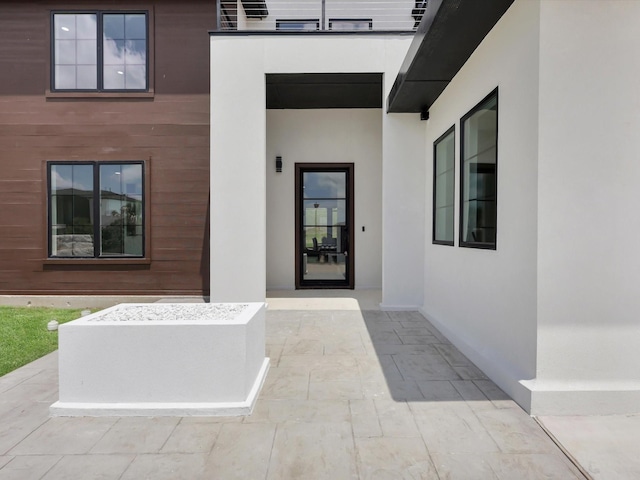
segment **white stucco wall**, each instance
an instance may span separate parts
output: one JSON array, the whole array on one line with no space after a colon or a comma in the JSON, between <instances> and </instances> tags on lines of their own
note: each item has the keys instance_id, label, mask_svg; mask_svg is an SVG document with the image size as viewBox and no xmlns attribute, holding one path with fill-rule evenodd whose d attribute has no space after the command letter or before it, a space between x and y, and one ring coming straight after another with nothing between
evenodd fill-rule
<instances>
[{"instance_id":1,"label":"white stucco wall","mask_svg":"<svg viewBox=\"0 0 640 480\"><path fill-rule=\"evenodd\" d=\"M264 301L266 276L264 239L266 235L266 216L265 199L266 191L264 163L266 142L265 124L265 107L266 97L264 76L260 74L263 63L262 49L254 47L252 38L211 37L211 96L210 229L210 285L212 302L233 302Z\"/></svg>"},{"instance_id":2,"label":"white stucco wall","mask_svg":"<svg viewBox=\"0 0 640 480\"><path fill-rule=\"evenodd\" d=\"M267 188L267 289L293 289L295 281L294 275L295 253L294 235L295 229L295 210L294 163L354 163L354 219L355 283L356 288L381 288L382 234L382 134L382 114L380 109L329 109L325 110L267 110L267 161L266 166ZM283 173L275 173L275 156L283 156Z\"/></svg>"},{"instance_id":3,"label":"white stucco wall","mask_svg":"<svg viewBox=\"0 0 640 480\"><path fill-rule=\"evenodd\" d=\"M487 36L430 110L430 118L426 123L426 177L427 181L426 214L424 314L433 322L468 356L521 405L528 409L528 392L519 384L520 380L534 378L536 373L536 291L537 206L538 74L539 13L538 1L515 2ZM496 251L458 247L459 224L460 118L498 86L497 247ZM433 166L433 142L455 123L456 127L456 181L455 246L433 245L431 241Z\"/></svg>"},{"instance_id":4,"label":"white stucco wall","mask_svg":"<svg viewBox=\"0 0 640 480\"><path fill-rule=\"evenodd\" d=\"M277 225L282 219L280 210L267 210L267 172L272 172L275 154L267 150L267 115L265 107L265 73L382 73L385 78L385 92L389 90L412 39L410 35L320 36L312 35L278 36L215 36L211 37L211 286L212 301L259 301L265 298L267 247L271 255L274 247L271 238L267 241L266 225ZM356 186L356 282L358 288L403 284L409 285L399 300L391 298L391 304L410 302L414 306L421 302L423 285L422 264L414 260L422 258L422 239L424 235L424 184L407 189L404 182L384 180L381 171L362 174L362 180L369 178L382 190L381 196L391 199L380 220L380 201L372 193L374 186ZM329 122L347 122L349 115L357 115L366 125L355 125L350 129L358 137L371 140L371 145L358 145L343 136L342 146L349 145L355 159L373 155L374 144L383 151L375 157L378 165L404 156L402 150L385 141L385 115L381 109L373 112L347 113L316 113ZM385 219L395 215L406 218L401 201L417 199L419 221L404 222L406 231L385 230ZM381 258L374 258L387 238L403 235L410 240L393 250L383 249L384 262L408 267L388 270L384 281L380 280ZM294 269L285 266L273 267L273 286L279 288L294 284ZM299 132L313 142L312 130L330 133L336 126L312 124L309 120L302 120L311 131ZM276 114L269 118L289 121L302 113ZM370 210L365 209L360 193L377 205ZM413 178L413 172L398 165L407 180ZM286 169L291 168L293 157L283 154ZM303 148L288 138L288 145L298 151ZM285 280L285 270L289 270L289 281ZM361 167L356 166L356 182ZM416 133L422 139L424 131L420 130ZM294 233L291 227L291 248ZM277 131L277 121L271 126ZM269 259L270 273L273 265Z\"/></svg>"},{"instance_id":5,"label":"white stucco wall","mask_svg":"<svg viewBox=\"0 0 640 480\"><path fill-rule=\"evenodd\" d=\"M539 156L538 357L537 380L530 385L534 390L534 409L542 413L550 410L587 413L602 412L640 412L640 322L637 314L640 310L640 258L638 247L640 220L637 207L640 172L640 56L640 3L634 0L609 2L557 1L544 0L541 5Z\"/></svg>"}]
</instances>

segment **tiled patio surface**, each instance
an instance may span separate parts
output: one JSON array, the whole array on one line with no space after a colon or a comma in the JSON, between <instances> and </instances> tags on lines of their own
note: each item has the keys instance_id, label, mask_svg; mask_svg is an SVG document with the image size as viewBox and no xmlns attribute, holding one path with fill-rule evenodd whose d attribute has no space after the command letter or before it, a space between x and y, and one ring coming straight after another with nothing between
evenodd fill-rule
<instances>
[{"instance_id":1,"label":"tiled patio surface","mask_svg":"<svg viewBox=\"0 0 640 480\"><path fill-rule=\"evenodd\" d=\"M286 479L562 479L585 478L535 422L477 369L418 313L349 309L332 310L324 308L297 310L295 304L273 299L267 314L267 349L272 366L252 416L215 418L49 418L47 407L57 399L57 356L55 352L0 379L0 479Z\"/></svg>"}]
</instances>

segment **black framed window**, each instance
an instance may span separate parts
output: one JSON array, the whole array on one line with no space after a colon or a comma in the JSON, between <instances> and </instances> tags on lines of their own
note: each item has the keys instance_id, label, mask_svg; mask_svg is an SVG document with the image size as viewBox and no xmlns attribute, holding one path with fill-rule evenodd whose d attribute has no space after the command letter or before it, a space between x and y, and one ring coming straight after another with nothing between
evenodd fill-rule
<instances>
[{"instance_id":1,"label":"black framed window","mask_svg":"<svg viewBox=\"0 0 640 480\"><path fill-rule=\"evenodd\" d=\"M433 183L433 235L432 240L434 244L454 245L454 233L455 173L455 127L453 126L434 142L433 159L434 176Z\"/></svg>"},{"instance_id":2,"label":"black framed window","mask_svg":"<svg viewBox=\"0 0 640 480\"><path fill-rule=\"evenodd\" d=\"M148 70L148 50L149 46L148 31L148 12L107 12L96 11L92 12L52 12L52 91L147 91L149 87Z\"/></svg>"},{"instance_id":3,"label":"black framed window","mask_svg":"<svg viewBox=\"0 0 640 480\"><path fill-rule=\"evenodd\" d=\"M144 257L144 240L145 230L144 207L144 163L138 162L48 162L48 204L49 258L81 258Z\"/></svg>"},{"instance_id":4,"label":"black framed window","mask_svg":"<svg viewBox=\"0 0 640 480\"><path fill-rule=\"evenodd\" d=\"M498 90L497 88L461 119L461 159L460 246L492 249L496 249L497 215L497 174L498 106Z\"/></svg>"},{"instance_id":5,"label":"black framed window","mask_svg":"<svg viewBox=\"0 0 640 480\"><path fill-rule=\"evenodd\" d=\"M372 19L341 19L338 18L334 19L329 19L329 30L340 31L368 31L372 30Z\"/></svg>"},{"instance_id":6,"label":"black framed window","mask_svg":"<svg viewBox=\"0 0 640 480\"><path fill-rule=\"evenodd\" d=\"M277 19L276 22L276 31L318 31L320 27L319 19L298 19L300 20L292 19Z\"/></svg>"}]
</instances>

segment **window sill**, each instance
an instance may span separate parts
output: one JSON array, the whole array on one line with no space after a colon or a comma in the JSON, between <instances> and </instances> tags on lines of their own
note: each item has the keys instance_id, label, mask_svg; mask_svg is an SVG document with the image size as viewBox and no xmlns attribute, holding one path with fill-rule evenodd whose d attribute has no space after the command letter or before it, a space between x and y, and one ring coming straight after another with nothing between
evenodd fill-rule
<instances>
[{"instance_id":1,"label":"window sill","mask_svg":"<svg viewBox=\"0 0 640 480\"><path fill-rule=\"evenodd\" d=\"M115 99L126 100L153 99L156 93L152 90L145 92L58 92L47 90L45 92L45 98L53 100L58 99L75 99L92 100Z\"/></svg>"},{"instance_id":2,"label":"window sill","mask_svg":"<svg viewBox=\"0 0 640 480\"><path fill-rule=\"evenodd\" d=\"M52 258L47 259L43 260L43 265L48 266L55 265L66 266L70 265L75 266L93 266L98 265L102 266L107 265L151 265L151 258L102 258L98 259L94 258L78 258L78 259L62 258L58 259Z\"/></svg>"}]
</instances>

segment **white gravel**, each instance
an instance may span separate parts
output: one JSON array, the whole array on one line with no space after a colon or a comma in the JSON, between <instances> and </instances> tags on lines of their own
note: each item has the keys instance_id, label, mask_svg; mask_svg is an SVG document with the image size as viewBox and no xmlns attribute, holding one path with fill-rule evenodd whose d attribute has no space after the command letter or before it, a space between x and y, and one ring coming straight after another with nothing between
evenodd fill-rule
<instances>
[{"instance_id":1,"label":"white gravel","mask_svg":"<svg viewBox=\"0 0 640 480\"><path fill-rule=\"evenodd\" d=\"M90 322L110 322L147 321L151 322L172 321L212 318L218 321L228 321L236 317L246 309L248 305L244 304L164 304L132 305L122 304L116 309L104 314L96 316L86 320Z\"/></svg>"}]
</instances>

